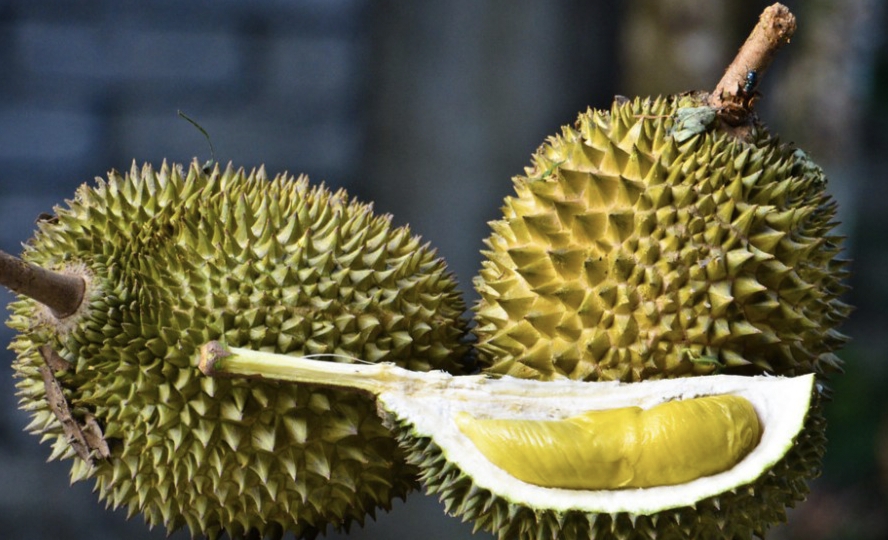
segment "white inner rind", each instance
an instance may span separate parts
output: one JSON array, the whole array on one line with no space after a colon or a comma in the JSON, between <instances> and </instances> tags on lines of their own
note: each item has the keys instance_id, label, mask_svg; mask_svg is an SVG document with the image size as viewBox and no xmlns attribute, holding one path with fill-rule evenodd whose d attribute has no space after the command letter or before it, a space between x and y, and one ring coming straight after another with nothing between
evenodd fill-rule
<instances>
[{"instance_id":1,"label":"white inner rind","mask_svg":"<svg viewBox=\"0 0 888 540\"><path fill-rule=\"evenodd\" d=\"M507 377L497 380L474 377L448 378L440 380L445 398L426 387L415 392L384 391L377 397L383 408L397 418L413 425L412 435L433 438L447 460L459 467L477 485L513 503L532 508L559 511L575 510L614 513L648 514L693 504L703 499L726 492L753 481L778 462L792 446L803 426L810 404L814 382L813 374L791 378L765 376L753 377L720 375L625 384L613 382L592 383L572 381L537 382ZM753 405L763 427L762 440L743 460L730 470L683 484L638 489L586 490L541 487L523 482L491 463L458 428L454 420L455 413L466 411L478 417L534 419L559 419L589 411L629 406L648 408L665 401L721 394L734 394L747 398ZM484 388L491 384L497 386L496 393Z\"/></svg>"}]
</instances>

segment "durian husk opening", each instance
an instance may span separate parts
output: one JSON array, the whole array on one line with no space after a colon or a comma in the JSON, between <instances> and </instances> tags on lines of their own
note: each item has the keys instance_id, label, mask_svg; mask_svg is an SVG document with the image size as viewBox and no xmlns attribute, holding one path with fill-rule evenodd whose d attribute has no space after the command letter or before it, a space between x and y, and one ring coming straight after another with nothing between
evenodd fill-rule
<instances>
[{"instance_id":1,"label":"durian husk opening","mask_svg":"<svg viewBox=\"0 0 888 540\"><path fill-rule=\"evenodd\" d=\"M379 404L391 417L410 424L410 437L429 437L439 446L444 457L473 481L476 486L508 498L509 502L530 508L562 512L577 510L611 513L627 512L637 515L655 514L664 510L688 506L751 482L782 459L802 429L810 404L814 376L810 375L794 378L715 376L629 384L609 383L545 382L531 387L523 381L504 378L498 382L495 396L487 397L493 390L493 386L472 384L448 386L446 406L439 396L429 393L405 395L395 391L378 395ZM762 440L737 466L722 473L704 477L676 486L660 486L640 489L584 490L539 487L523 482L501 469L494 468L473 443L460 432L452 417L463 410L479 414L515 415L525 419L563 418L587 411L637 405L646 408L667 400L720 394L732 394L745 397L752 402L763 426ZM514 384L514 392L500 390ZM545 395L558 395L553 400Z\"/></svg>"},{"instance_id":2,"label":"durian husk opening","mask_svg":"<svg viewBox=\"0 0 888 540\"><path fill-rule=\"evenodd\" d=\"M802 499L807 490L805 481L817 473L822 452L822 417L816 404L819 395L813 374L791 378L763 376L755 377L721 375L630 383L559 380L545 382L504 377L467 376L455 377L438 372L422 374L407 372L390 365L334 364L228 347L219 363L201 361L204 373L267 377L295 382L356 387L375 394L381 415L407 451L408 460L423 471L421 477L429 492L440 493L448 511L478 522L478 527L497 531L501 538L512 538L502 531L516 530L505 520L531 511L535 524L564 531L571 527L594 528L609 520L629 519L651 524L681 519L690 527L728 527L720 513L733 514L734 508L721 509L723 500L741 504L746 517L729 526L741 537L766 529L771 523L785 519L784 507ZM542 487L528 484L493 465L459 429L453 418L461 413L528 419L564 418L585 411L637 405L645 408L669 400L721 394L741 395L752 403L764 429L760 443L743 460L730 470L679 485L638 489L584 490ZM582 517L583 524L564 517Z\"/></svg>"},{"instance_id":3,"label":"durian husk opening","mask_svg":"<svg viewBox=\"0 0 888 540\"><path fill-rule=\"evenodd\" d=\"M408 460L422 469L420 478L428 494L439 496L447 513L458 516L462 521L474 523L474 531L487 530L500 540L531 540L539 538L597 538L635 540L655 538L733 538L742 539L763 538L772 525L787 522L787 509L805 500L809 491L808 482L819 476L826 443L825 434L826 422L819 399L809 412L803 428L792 446L783 458L753 481L716 495L698 500L691 505L661 509L647 513L638 513L634 508L613 512L584 508L553 509L548 507L532 508L499 491L479 487L470 476L463 474L448 459L433 437L416 437L414 425L391 416L387 417L387 424L398 436L399 443L407 450Z\"/></svg>"}]
</instances>

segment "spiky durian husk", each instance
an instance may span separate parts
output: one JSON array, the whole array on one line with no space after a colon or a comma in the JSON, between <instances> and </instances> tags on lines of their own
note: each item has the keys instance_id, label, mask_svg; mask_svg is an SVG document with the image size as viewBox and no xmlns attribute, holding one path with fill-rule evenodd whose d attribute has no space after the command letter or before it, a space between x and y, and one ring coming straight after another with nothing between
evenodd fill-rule
<instances>
[{"instance_id":1,"label":"spiky durian husk","mask_svg":"<svg viewBox=\"0 0 888 540\"><path fill-rule=\"evenodd\" d=\"M848 307L838 300L846 272L839 258L840 238L833 234L835 205L826 193L824 172L799 151L779 143L759 125L748 143L716 130L712 114L709 129L675 125L677 112L701 105L692 95L615 103L610 113L590 110L538 149L525 176L515 178L516 195L506 199L503 219L493 222L482 271L474 283L482 298L476 308L478 351L491 372L545 379L563 376L584 380L637 380L709 373L823 374L836 370L840 362L833 353L846 339L836 329L848 314Z\"/></svg>"},{"instance_id":2,"label":"spiky durian husk","mask_svg":"<svg viewBox=\"0 0 888 540\"><path fill-rule=\"evenodd\" d=\"M386 415L386 423L396 434L399 442L407 453L407 461L422 468L421 479L428 493L437 495L443 503L447 512L474 523L474 530L489 530L500 540L672 540L722 538L736 540L762 538L773 525L787 521L786 509L805 499L809 490L806 482L820 475L822 458L825 448L825 421L819 396L815 394L815 400L805 421L805 425L792 447L781 460L751 483L715 496L703 499L692 506L672 508L668 499L663 501L663 510L652 514L603 513L581 508L567 511L525 507L475 485L471 479L450 462L431 438L416 435L410 423Z\"/></svg>"},{"instance_id":3,"label":"spiky durian husk","mask_svg":"<svg viewBox=\"0 0 888 540\"><path fill-rule=\"evenodd\" d=\"M290 530L298 537L312 537L329 526L344 529L416 487L415 469L405 463L393 437L382 425L370 400L362 395L324 388L202 377L196 369L196 348L208 340L297 355L336 354L373 362L388 361L414 370L461 370L464 305L442 260L405 228L393 228L388 217L374 215L369 206L351 201L344 192L309 186L307 179L281 176L269 181L261 169L248 175L242 170L204 172L195 162L185 172L178 166L132 168L126 177L114 172L94 186L82 186L55 220L45 221L26 247L24 258L41 266L86 277L89 299L79 313L60 322L35 302L22 298L13 304L10 325L20 332L13 344L21 405L33 413L30 429L52 443L52 457L73 459L72 480L94 478L101 498L110 505L144 513L148 523L175 529L187 525L194 535L217 537L225 530L235 539L253 531L275 538ZM47 404L38 347L47 343L73 366L56 374L76 419L94 414L111 448L110 459L96 459L94 468L76 456Z\"/></svg>"}]
</instances>

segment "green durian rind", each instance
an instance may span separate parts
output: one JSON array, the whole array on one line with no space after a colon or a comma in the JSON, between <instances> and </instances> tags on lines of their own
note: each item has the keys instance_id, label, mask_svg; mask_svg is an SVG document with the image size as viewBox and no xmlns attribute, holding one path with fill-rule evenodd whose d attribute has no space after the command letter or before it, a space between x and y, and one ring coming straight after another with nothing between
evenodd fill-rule
<instances>
[{"instance_id":1,"label":"green durian rind","mask_svg":"<svg viewBox=\"0 0 888 540\"><path fill-rule=\"evenodd\" d=\"M442 260L407 229L392 227L390 217L374 215L370 206L350 200L344 191L332 191L283 174L270 181L262 168L248 174L232 167L205 172L196 162L187 167L165 164L156 170L147 165L81 187L54 220L42 221L22 257L45 268L87 276L89 303L79 314L61 322L29 298L13 302L8 324L19 333L10 347L19 355L14 364L21 406L33 415L28 429L52 444L51 459L72 459L72 481L94 478L99 496L111 507L126 507L129 516L142 511L148 523L175 530L186 525L194 535L241 537L252 532L276 538L288 531L309 539L330 527L344 530L417 487L416 468L406 463L392 435L382 426L369 397L339 390L255 381L216 380L200 376L194 364L196 347L210 340L295 355L342 355L374 362L393 362L408 369L462 372L464 309L455 281ZM46 402L38 346L49 343L73 368L56 374L76 417L96 415L113 455L91 467L76 456Z\"/></svg>"},{"instance_id":2,"label":"green durian rind","mask_svg":"<svg viewBox=\"0 0 888 540\"><path fill-rule=\"evenodd\" d=\"M475 309L479 359L489 372L527 378L631 381L712 373L799 375L813 372L823 376L839 369L840 361L833 353L847 340L837 329L850 310L838 299L845 289L846 262L838 258L842 239L834 233L836 205L825 191L826 176L807 156L756 126L749 142L716 130L717 122L698 122L691 126L682 111L698 111L701 104L693 95L616 102L609 112L589 110L538 149L524 175L514 178L516 194L506 198L502 219L492 222L483 267L474 284L481 297Z\"/></svg>"},{"instance_id":3,"label":"green durian rind","mask_svg":"<svg viewBox=\"0 0 888 540\"><path fill-rule=\"evenodd\" d=\"M791 447L776 464L766 469L754 480L721 493L701 499L691 505L676 507L664 488L663 510L639 513L626 511L603 512L588 508L559 508L533 507L514 501L506 494L499 494L478 485L446 455L432 437L418 433L409 416L388 414L382 409L388 427L394 431L409 461L421 469L421 479L426 491L439 497L448 513L474 524L474 531L487 530L500 540L576 540L588 538L599 540L652 540L698 538L729 538L738 540L764 536L773 525L786 521L786 509L804 500L808 492L808 481L819 476L825 445L825 419L822 412L822 396L815 391L804 424Z\"/></svg>"}]
</instances>

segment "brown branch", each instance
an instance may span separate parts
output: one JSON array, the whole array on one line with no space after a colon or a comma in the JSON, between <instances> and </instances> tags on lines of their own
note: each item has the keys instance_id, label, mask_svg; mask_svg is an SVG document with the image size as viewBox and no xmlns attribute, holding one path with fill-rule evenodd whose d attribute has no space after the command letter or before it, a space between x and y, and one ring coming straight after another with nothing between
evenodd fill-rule
<instances>
[{"instance_id":1,"label":"brown branch","mask_svg":"<svg viewBox=\"0 0 888 540\"><path fill-rule=\"evenodd\" d=\"M81 277L50 271L24 261L0 250L0 284L19 294L27 296L47 306L57 318L64 318L76 312L83 300L85 288L85 283Z\"/></svg>"},{"instance_id":2,"label":"brown branch","mask_svg":"<svg viewBox=\"0 0 888 540\"><path fill-rule=\"evenodd\" d=\"M44 345L39 348L39 352L43 356L46 365L42 365L38 367L44 383L47 403L50 409L59 421L68 442L82 460L91 466L95 464L94 456L105 460L110 457L110 449L99 425L94 416L89 414L85 415L84 423L79 422L74 416L61 384L55 374L56 366L69 366L64 368L69 370L70 364L55 352L51 347Z\"/></svg>"},{"instance_id":3,"label":"brown branch","mask_svg":"<svg viewBox=\"0 0 888 540\"><path fill-rule=\"evenodd\" d=\"M752 115L758 84L779 49L789 42L796 29L796 19L786 6L776 3L764 10L757 24L722 77L709 99L710 105L718 110L720 118L731 126L737 126L746 122Z\"/></svg>"}]
</instances>

